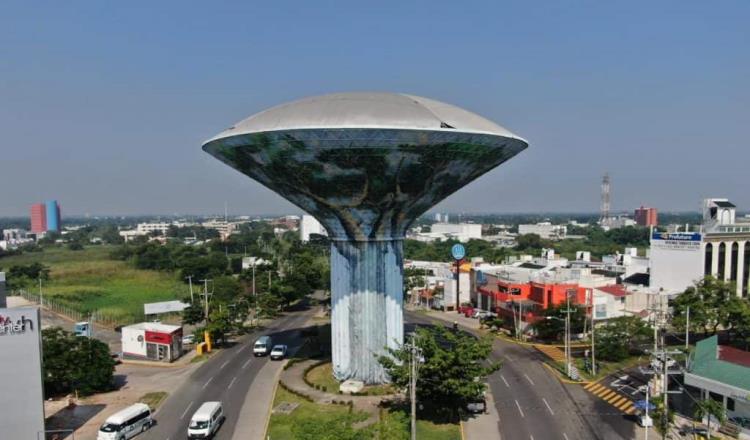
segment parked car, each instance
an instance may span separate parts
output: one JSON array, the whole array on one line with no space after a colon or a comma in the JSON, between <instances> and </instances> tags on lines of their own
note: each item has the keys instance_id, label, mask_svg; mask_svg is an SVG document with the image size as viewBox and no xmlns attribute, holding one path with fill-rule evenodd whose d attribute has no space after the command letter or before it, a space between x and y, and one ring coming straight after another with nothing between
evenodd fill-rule
<instances>
[{"instance_id":1,"label":"parked car","mask_svg":"<svg viewBox=\"0 0 750 440\"><path fill-rule=\"evenodd\" d=\"M188 334L190 335L183 336L182 340L182 344L185 345L190 345L194 344L195 340L195 336L192 334Z\"/></svg>"},{"instance_id":2,"label":"parked car","mask_svg":"<svg viewBox=\"0 0 750 440\"><path fill-rule=\"evenodd\" d=\"M116 352L114 353L110 353L110 356L116 365L118 365L122 363L122 353Z\"/></svg>"},{"instance_id":3,"label":"parked car","mask_svg":"<svg viewBox=\"0 0 750 440\"><path fill-rule=\"evenodd\" d=\"M255 341L253 348L253 352L255 356L264 356L270 353L273 346L272 338L269 336L262 336Z\"/></svg>"},{"instance_id":4,"label":"parked car","mask_svg":"<svg viewBox=\"0 0 750 440\"><path fill-rule=\"evenodd\" d=\"M271 351L270 356L271 360L278 360L283 359L286 357L287 353L287 346L282 344L278 344L280 345L275 345Z\"/></svg>"}]
</instances>

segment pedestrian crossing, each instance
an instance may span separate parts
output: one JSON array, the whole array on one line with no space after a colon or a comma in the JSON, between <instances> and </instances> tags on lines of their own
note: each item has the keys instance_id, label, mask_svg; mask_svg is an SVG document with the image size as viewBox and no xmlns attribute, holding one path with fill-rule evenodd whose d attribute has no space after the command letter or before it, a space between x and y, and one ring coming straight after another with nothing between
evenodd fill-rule
<instances>
[{"instance_id":1,"label":"pedestrian crossing","mask_svg":"<svg viewBox=\"0 0 750 440\"><path fill-rule=\"evenodd\" d=\"M592 382L584 386L584 390L605 401L616 408L618 410L626 414L631 415L635 413L636 409L633 404L633 402L626 397L609 388L596 382Z\"/></svg>"},{"instance_id":2,"label":"pedestrian crossing","mask_svg":"<svg viewBox=\"0 0 750 440\"><path fill-rule=\"evenodd\" d=\"M538 345L534 345L535 348L550 358L555 361L565 361L565 352L558 347L549 345L536 344Z\"/></svg>"}]
</instances>

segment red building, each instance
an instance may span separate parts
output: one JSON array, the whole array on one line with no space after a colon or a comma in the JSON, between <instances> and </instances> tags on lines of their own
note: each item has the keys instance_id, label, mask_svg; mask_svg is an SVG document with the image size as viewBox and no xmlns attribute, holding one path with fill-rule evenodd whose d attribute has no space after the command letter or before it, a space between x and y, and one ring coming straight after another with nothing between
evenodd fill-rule
<instances>
[{"instance_id":1,"label":"red building","mask_svg":"<svg viewBox=\"0 0 750 440\"><path fill-rule=\"evenodd\" d=\"M477 288L478 293L483 296L481 304L490 304L488 308L502 316L513 317L514 314L521 314L523 321L532 323L538 320L541 312L549 308L565 304L569 294L571 304L586 304L586 289L581 287L576 283L566 283L531 281L525 282L516 282L497 279L497 287L488 285Z\"/></svg>"},{"instance_id":2,"label":"red building","mask_svg":"<svg viewBox=\"0 0 750 440\"><path fill-rule=\"evenodd\" d=\"M656 208L650 208L641 206L640 208L636 209L634 214L634 218L637 224L643 226L657 226L658 223L657 212Z\"/></svg>"},{"instance_id":3,"label":"red building","mask_svg":"<svg viewBox=\"0 0 750 440\"><path fill-rule=\"evenodd\" d=\"M31 206L31 232L38 233L42 233L47 231L46 205L42 203L38 203Z\"/></svg>"}]
</instances>

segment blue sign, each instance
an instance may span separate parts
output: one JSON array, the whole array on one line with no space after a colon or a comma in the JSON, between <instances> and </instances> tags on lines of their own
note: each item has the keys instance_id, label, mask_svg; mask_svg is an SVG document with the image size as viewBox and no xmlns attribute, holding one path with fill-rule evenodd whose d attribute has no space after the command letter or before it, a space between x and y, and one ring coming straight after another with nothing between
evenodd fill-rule
<instances>
[{"instance_id":1,"label":"blue sign","mask_svg":"<svg viewBox=\"0 0 750 440\"><path fill-rule=\"evenodd\" d=\"M451 249L451 253L452 257L456 260L460 260L464 258L466 254L466 253L465 249L463 245L457 243L457 244L453 245Z\"/></svg>"},{"instance_id":2,"label":"blue sign","mask_svg":"<svg viewBox=\"0 0 750 440\"><path fill-rule=\"evenodd\" d=\"M696 242L700 242L702 237L701 233L695 232L683 232L669 233L663 232L653 231L652 236L652 240L660 240L681 241Z\"/></svg>"}]
</instances>

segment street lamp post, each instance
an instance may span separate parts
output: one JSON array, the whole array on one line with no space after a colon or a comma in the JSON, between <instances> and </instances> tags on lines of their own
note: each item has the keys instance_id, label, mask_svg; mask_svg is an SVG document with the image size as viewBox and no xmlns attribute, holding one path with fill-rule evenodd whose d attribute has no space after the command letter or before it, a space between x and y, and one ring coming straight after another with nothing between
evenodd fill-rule
<instances>
[{"instance_id":1,"label":"street lamp post","mask_svg":"<svg viewBox=\"0 0 750 440\"><path fill-rule=\"evenodd\" d=\"M567 318L563 318L552 316L546 317L547 320L559 320L564 322L564 346L566 369L566 373L570 378L570 364L569 337L569 314Z\"/></svg>"}]
</instances>

